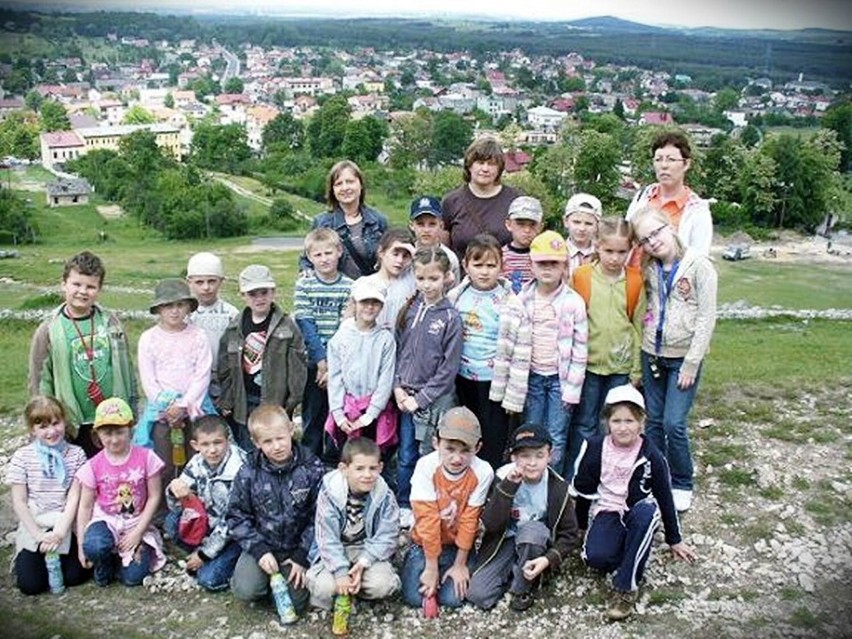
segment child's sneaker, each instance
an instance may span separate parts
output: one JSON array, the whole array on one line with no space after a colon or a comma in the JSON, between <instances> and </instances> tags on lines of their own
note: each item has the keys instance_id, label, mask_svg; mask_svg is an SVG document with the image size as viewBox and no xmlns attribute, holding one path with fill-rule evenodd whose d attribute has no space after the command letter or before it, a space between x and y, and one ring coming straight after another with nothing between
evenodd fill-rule
<instances>
[{"instance_id":1,"label":"child's sneaker","mask_svg":"<svg viewBox=\"0 0 852 639\"><path fill-rule=\"evenodd\" d=\"M534 598L531 592L524 593L510 593L511 595L509 606L514 611L520 612L528 610L534 604Z\"/></svg>"},{"instance_id":2,"label":"child's sneaker","mask_svg":"<svg viewBox=\"0 0 852 639\"><path fill-rule=\"evenodd\" d=\"M693 490L677 489L672 489L672 495L675 507L678 512L685 512L691 508L693 497Z\"/></svg>"},{"instance_id":3,"label":"child's sneaker","mask_svg":"<svg viewBox=\"0 0 852 639\"><path fill-rule=\"evenodd\" d=\"M634 611L638 592L629 592L615 591L613 594L606 612L607 619L611 621L621 621L627 619Z\"/></svg>"},{"instance_id":4,"label":"child's sneaker","mask_svg":"<svg viewBox=\"0 0 852 639\"><path fill-rule=\"evenodd\" d=\"M400 508L400 527L404 529L409 529L413 527L414 523L413 511L409 508Z\"/></svg>"},{"instance_id":5,"label":"child's sneaker","mask_svg":"<svg viewBox=\"0 0 852 639\"><path fill-rule=\"evenodd\" d=\"M114 565L110 557L108 559L94 563L93 572L93 576L95 584L100 587L106 587L113 581L114 575Z\"/></svg>"}]
</instances>

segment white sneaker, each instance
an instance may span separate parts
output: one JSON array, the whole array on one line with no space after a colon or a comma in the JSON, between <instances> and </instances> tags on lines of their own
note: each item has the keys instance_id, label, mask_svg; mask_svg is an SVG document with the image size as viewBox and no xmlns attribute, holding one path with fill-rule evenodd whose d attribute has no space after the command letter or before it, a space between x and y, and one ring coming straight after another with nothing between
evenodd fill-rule
<instances>
[{"instance_id":1,"label":"white sneaker","mask_svg":"<svg viewBox=\"0 0 852 639\"><path fill-rule=\"evenodd\" d=\"M414 522L413 511L409 508L400 508L400 527L404 529L409 529L413 527Z\"/></svg>"},{"instance_id":2,"label":"white sneaker","mask_svg":"<svg viewBox=\"0 0 852 639\"><path fill-rule=\"evenodd\" d=\"M678 512L685 512L691 508L693 497L693 490L677 489L672 489L672 495L675 507Z\"/></svg>"}]
</instances>

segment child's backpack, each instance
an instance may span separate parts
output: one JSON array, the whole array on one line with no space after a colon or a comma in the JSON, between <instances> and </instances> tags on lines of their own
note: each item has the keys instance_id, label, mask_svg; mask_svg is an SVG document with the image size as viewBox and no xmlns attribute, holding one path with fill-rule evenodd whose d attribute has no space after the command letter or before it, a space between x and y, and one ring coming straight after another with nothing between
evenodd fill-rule
<instances>
[{"instance_id":1,"label":"child's backpack","mask_svg":"<svg viewBox=\"0 0 852 639\"><path fill-rule=\"evenodd\" d=\"M643 278L640 268L629 266L625 266L626 288L626 309L628 318L632 321L634 313L643 290ZM574 270L572 277L572 282L573 288L584 300L588 308L590 302L591 294L592 270L593 264L585 264Z\"/></svg>"}]
</instances>

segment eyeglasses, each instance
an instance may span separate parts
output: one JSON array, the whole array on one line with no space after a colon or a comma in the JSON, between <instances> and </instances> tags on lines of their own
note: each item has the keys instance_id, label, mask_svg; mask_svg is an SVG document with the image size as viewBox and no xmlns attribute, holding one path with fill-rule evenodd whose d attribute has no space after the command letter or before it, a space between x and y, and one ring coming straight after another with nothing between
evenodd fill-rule
<instances>
[{"instance_id":1,"label":"eyeglasses","mask_svg":"<svg viewBox=\"0 0 852 639\"><path fill-rule=\"evenodd\" d=\"M679 162L685 162L687 159L680 157L665 156L665 157L659 156L661 157L654 157L652 161L656 164L673 164Z\"/></svg>"},{"instance_id":2,"label":"eyeglasses","mask_svg":"<svg viewBox=\"0 0 852 639\"><path fill-rule=\"evenodd\" d=\"M645 247L653 240L661 234L669 225L664 225L651 232L645 237L638 240L639 245Z\"/></svg>"},{"instance_id":3,"label":"eyeglasses","mask_svg":"<svg viewBox=\"0 0 852 639\"><path fill-rule=\"evenodd\" d=\"M255 289L251 290L246 293L250 297L260 297L268 295L272 289L264 288Z\"/></svg>"}]
</instances>

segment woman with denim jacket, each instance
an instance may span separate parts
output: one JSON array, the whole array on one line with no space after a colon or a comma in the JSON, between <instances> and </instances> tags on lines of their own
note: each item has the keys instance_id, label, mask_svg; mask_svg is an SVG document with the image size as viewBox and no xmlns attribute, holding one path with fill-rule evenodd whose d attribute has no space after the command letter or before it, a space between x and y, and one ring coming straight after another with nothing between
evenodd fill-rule
<instances>
[{"instance_id":1,"label":"woman with denim jacket","mask_svg":"<svg viewBox=\"0 0 852 639\"><path fill-rule=\"evenodd\" d=\"M388 227L388 220L382 213L365 205L366 190L363 173L353 161L343 160L335 164L330 170L326 185L326 200L331 210L314 218L312 229L324 227L334 229L339 235L343 244L343 253L339 265L339 270L352 279L376 272L377 250L379 239ZM313 269L305 254L300 257L300 269L304 271Z\"/></svg>"}]
</instances>

